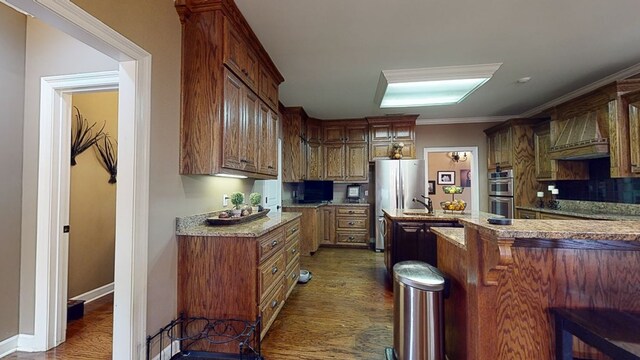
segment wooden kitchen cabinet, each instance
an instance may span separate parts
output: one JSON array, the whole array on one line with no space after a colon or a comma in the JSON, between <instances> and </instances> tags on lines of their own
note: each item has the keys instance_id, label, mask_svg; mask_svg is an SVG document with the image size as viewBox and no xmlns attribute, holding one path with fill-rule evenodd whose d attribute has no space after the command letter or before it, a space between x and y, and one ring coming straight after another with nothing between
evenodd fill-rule
<instances>
[{"instance_id":1,"label":"wooden kitchen cabinet","mask_svg":"<svg viewBox=\"0 0 640 360\"><path fill-rule=\"evenodd\" d=\"M321 209L321 217L322 231L321 242L319 242L323 245L335 245L336 232L335 231L335 208L332 206L323 206Z\"/></svg>"},{"instance_id":2,"label":"wooden kitchen cabinet","mask_svg":"<svg viewBox=\"0 0 640 360\"><path fill-rule=\"evenodd\" d=\"M182 26L182 60L180 150L180 174L187 175L203 174L208 175L220 173L242 175L263 179L275 179L278 169L268 169L269 165L261 166L260 159L269 159L262 151L270 151L277 147L277 135L265 139L261 131L263 122L268 124L269 120L260 117L260 105L265 104L277 115L277 89L283 78L261 45L235 4L227 0L176 0L175 4ZM265 141L274 142L266 147L259 143Z\"/></svg>"},{"instance_id":3,"label":"wooden kitchen cabinet","mask_svg":"<svg viewBox=\"0 0 640 360\"><path fill-rule=\"evenodd\" d=\"M640 176L640 92L634 92L623 97L623 102L626 106L625 108L628 112L628 130L629 128L628 136L630 160L630 171L633 176Z\"/></svg>"},{"instance_id":4,"label":"wooden kitchen cabinet","mask_svg":"<svg viewBox=\"0 0 640 360\"><path fill-rule=\"evenodd\" d=\"M367 248L369 245L369 207L343 206L337 206L335 210L335 229L336 233L335 240L335 245L340 245L354 247L362 247Z\"/></svg>"},{"instance_id":5,"label":"wooden kitchen cabinet","mask_svg":"<svg viewBox=\"0 0 640 360\"><path fill-rule=\"evenodd\" d=\"M263 235L250 237L185 235L178 235L178 313L183 313L187 317L203 317L209 319L240 319L253 321L262 316L262 330L259 337L263 338L275 320L296 283L299 272L300 219L289 217L289 221L284 219ZM237 353L237 343L216 344L205 342L196 345L202 348L192 348L192 350L227 353Z\"/></svg>"},{"instance_id":6,"label":"wooden kitchen cabinet","mask_svg":"<svg viewBox=\"0 0 640 360\"><path fill-rule=\"evenodd\" d=\"M225 69L224 90L225 97L224 102L223 144L222 167L228 169L233 169L256 174L258 166L258 132L260 124L260 117L259 112L260 102L257 96L248 88L229 70Z\"/></svg>"},{"instance_id":7,"label":"wooden kitchen cabinet","mask_svg":"<svg viewBox=\"0 0 640 360\"><path fill-rule=\"evenodd\" d=\"M306 179L307 168L306 163L306 124L308 117L303 108L299 107L289 107L281 109L283 128L283 141L282 148L283 160L282 178L283 182L300 182Z\"/></svg>"},{"instance_id":8,"label":"wooden kitchen cabinet","mask_svg":"<svg viewBox=\"0 0 640 360\"><path fill-rule=\"evenodd\" d=\"M538 216L539 219L544 220L567 220L586 219L581 217L575 216L564 215L547 213L545 212L540 212Z\"/></svg>"},{"instance_id":9,"label":"wooden kitchen cabinet","mask_svg":"<svg viewBox=\"0 0 640 360\"><path fill-rule=\"evenodd\" d=\"M456 222L434 222L412 221L392 221L391 232L391 236L386 240L385 251L388 258L385 262L388 271L391 273L394 265L399 262L412 260L423 261L437 267L437 236L429 230L432 227L460 227Z\"/></svg>"},{"instance_id":10,"label":"wooden kitchen cabinet","mask_svg":"<svg viewBox=\"0 0 640 360\"><path fill-rule=\"evenodd\" d=\"M369 161L373 161L381 159L389 159L392 154L392 144L398 142L404 143L404 147L402 153L404 158L415 159L415 126L417 115L410 115L406 116L401 116L393 117L389 116L377 117L368 117L367 120L369 124Z\"/></svg>"},{"instance_id":11,"label":"wooden kitchen cabinet","mask_svg":"<svg viewBox=\"0 0 640 360\"><path fill-rule=\"evenodd\" d=\"M502 128L494 132L487 133L488 145L488 169L494 169L498 166L504 169L511 168L512 166L512 138L511 127L505 127L507 128Z\"/></svg>"},{"instance_id":12,"label":"wooden kitchen cabinet","mask_svg":"<svg viewBox=\"0 0 640 360\"><path fill-rule=\"evenodd\" d=\"M321 208L305 206L297 206L294 204L282 206L283 212L297 212L302 213L300 227L290 229L294 232L300 232L300 241L299 254L306 256L310 256L318 250L322 235Z\"/></svg>"},{"instance_id":13,"label":"wooden kitchen cabinet","mask_svg":"<svg viewBox=\"0 0 640 360\"><path fill-rule=\"evenodd\" d=\"M536 211L521 209L519 209L517 210L518 214L518 218L521 219L538 219L540 213Z\"/></svg>"},{"instance_id":14,"label":"wooden kitchen cabinet","mask_svg":"<svg viewBox=\"0 0 640 360\"><path fill-rule=\"evenodd\" d=\"M319 120L315 119L308 119L306 125L306 180L323 180L324 172L324 158L322 142L322 127Z\"/></svg>"},{"instance_id":15,"label":"wooden kitchen cabinet","mask_svg":"<svg viewBox=\"0 0 640 360\"><path fill-rule=\"evenodd\" d=\"M588 179L588 164L583 161L574 161L552 160L549 154L551 143L550 124L548 120L534 127L535 172L536 180L541 181L566 180L581 180Z\"/></svg>"},{"instance_id":16,"label":"wooden kitchen cabinet","mask_svg":"<svg viewBox=\"0 0 640 360\"><path fill-rule=\"evenodd\" d=\"M264 103L260 102L259 120L258 124L260 124L258 138L261 140L256 142L260 148L258 163L259 166L258 171L260 173L277 177L278 173L278 151L277 147L278 131L278 123L279 117L277 113L272 110Z\"/></svg>"},{"instance_id":17,"label":"wooden kitchen cabinet","mask_svg":"<svg viewBox=\"0 0 640 360\"><path fill-rule=\"evenodd\" d=\"M366 121L355 119L354 120L332 121L324 122L322 126L323 132L322 144L323 150L324 167L323 180L332 180L336 182L364 182L368 181L368 127Z\"/></svg>"}]
</instances>

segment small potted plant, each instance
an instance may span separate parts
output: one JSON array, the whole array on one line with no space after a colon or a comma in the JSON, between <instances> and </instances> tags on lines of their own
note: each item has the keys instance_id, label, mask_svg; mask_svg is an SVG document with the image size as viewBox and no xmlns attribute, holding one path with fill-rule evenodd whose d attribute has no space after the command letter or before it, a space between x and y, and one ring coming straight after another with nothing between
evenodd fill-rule
<instances>
[{"instance_id":1,"label":"small potted plant","mask_svg":"<svg viewBox=\"0 0 640 360\"><path fill-rule=\"evenodd\" d=\"M242 211L241 207L244 201L244 195L240 192L235 192L230 195L230 200L234 207L233 208L233 216L238 217L241 215L241 211Z\"/></svg>"},{"instance_id":2,"label":"small potted plant","mask_svg":"<svg viewBox=\"0 0 640 360\"><path fill-rule=\"evenodd\" d=\"M259 212L259 207L261 200L261 194L256 192L250 194L249 199L250 203L252 207L252 211L255 213Z\"/></svg>"}]
</instances>

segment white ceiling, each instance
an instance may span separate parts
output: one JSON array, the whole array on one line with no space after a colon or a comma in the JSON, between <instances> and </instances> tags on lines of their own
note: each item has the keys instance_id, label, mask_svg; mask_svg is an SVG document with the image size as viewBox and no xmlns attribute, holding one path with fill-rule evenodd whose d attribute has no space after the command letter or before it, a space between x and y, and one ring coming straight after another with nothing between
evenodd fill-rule
<instances>
[{"instance_id":1,"label":"white ceiling","mask_svg":"<svg viewBox=\"0 0 640 360\"><path fill-rule=\"evenodd\" d=\"M325 119L359 117L389 113L418 113L421 119L484 117L517 115L640 62L640 24L638 20L639 0L483 0L234 0L285 78L280 87L281 102L287 106L303 106L310 116ZM381 70L478 64L503 63L492 79L458 105L416 108L380 109L372 102ZM517 84L516 80L529 75L533 79L525 84Z\"/></svg>"}]
</instances>

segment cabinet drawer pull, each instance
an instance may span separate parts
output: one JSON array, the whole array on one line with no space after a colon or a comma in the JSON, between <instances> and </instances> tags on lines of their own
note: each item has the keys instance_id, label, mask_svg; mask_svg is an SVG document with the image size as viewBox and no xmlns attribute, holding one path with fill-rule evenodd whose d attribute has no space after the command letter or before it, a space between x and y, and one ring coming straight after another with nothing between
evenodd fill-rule
<instances>
[{"instance_id":1,"label":"cabinet drawer pull","mask_svg":"<svg viewBox=\"0 0 640 360\"><path fill-rule=\"evenodd\" d=\"M349 214L353 214L355 212L353 210L349 210L348 212Z\"/></svg>"},{"instance_id":2,"label":"cabinet drawer pull","mask_svg":"<svg viewBox=\"0 0 640 360\"><path fill-rule=\"evenodd\" d=\"M295 254L297 251L297 250L295 247L294 250L293 248L291 252L293 253L291 254Z\"/></svg>"},{"instance_id":3,"label":"cabinet drawer pull","mask_svg":"<svg viewBox=\"0 0 640 360\"><path fill-rule=\"evenodd\" d=\"M271 271L273 273L271 274L276 274L278 272L278 268L275 266L274 266Z\"/></svg>"},{"instance_id":4,"label":"cabinet drawer pull","mask_svg":"<svg viewBox=\"0 0 640 360\"><path fill-rule=\"evenodd\" d=\"M292 228L291 230L291 234L295 233L298 229L297 226L296 228Z\"/></svg>"},{"instance_id":5,"label":"cabinet drawer pull","mask_svg":"<svg viewBox=\"0 0 640 360\"><path fill-rule=\"evenodd\" d=\"M293 279L297 278L298 274L296 272L292 273L291 279L292 278Z\"/></svg>"},{"instance_id":6,"label":"cabinet drawer pull","mask_svg":"<svg viewBox=\"0 0 640 360\"><path fill-rule=\"evenodd\" d=\"M269 166L266 168L270 169L274 169L274 167L273 166Z\"/></svg>"},{"instance_id":7,"label":"cabinet drawer pull","mask_svg":"<svg viewBox=\"0 0 640 360\"><path fill-rule=\"evenodd\" d=\"M271 244L272 248L273 248L278 245L278 241L276 240L274 240Z\"/></svg>"},{"instance_id":8,"label":"cabinet drawer pull","mask_svg":"<svg viewBox=\"0 0 640 360\"><path fill-rule=\"evenodd\" d=\"M277 300L273 300L271 303L271 307L272 309L276 307L278 305L278 301Z\"/></svg>"},{"instance_id":9,"label":"cabinet drawer pull","mask_svg":"<svg viewBox=\"0 0 640 360\"><path fill-rule=\"evenodd\" d=\"M248 163L248 160L244 159L241 159L240 162L243 163Z\"/></svg>"},{"instance_id":10,"label":"cabinet drawer pull","mask_svg":"<svg viewBox=\"0 0 640 360\"><path fill-rule=\"evenodd\" d=\"M348 239L350 240L354 240L354 237L353 236L349 236Z\"/></svg>"},{"instance_id":11,"label":"cabinet drawer pull","mask_svg":"<svg viewBox=\"0 0 640 360\"><path fill-rule=\"evenodd\" d=\"M356 225L354 224L356 223L352 222L347 223L351 226Z\"/></svg>"}]
</instances>

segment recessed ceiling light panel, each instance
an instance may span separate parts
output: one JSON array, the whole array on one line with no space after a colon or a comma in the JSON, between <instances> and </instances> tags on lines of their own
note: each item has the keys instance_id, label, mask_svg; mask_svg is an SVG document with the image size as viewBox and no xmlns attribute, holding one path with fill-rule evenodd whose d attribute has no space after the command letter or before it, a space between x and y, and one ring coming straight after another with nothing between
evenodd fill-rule
<instances>
[{"instance_id":1,"label":"recessed ceiling light panel","mask_svg":"<svg viewBox=\"0 0 640 360\"><path fill-rule=\"evenodd\" d=\"M375 101L382 108L432 106L458 103L491 78L493 74L502 64L493 64L414 69L402 70L383 70L380 76Z\"/></svg>"}]
</instances>

